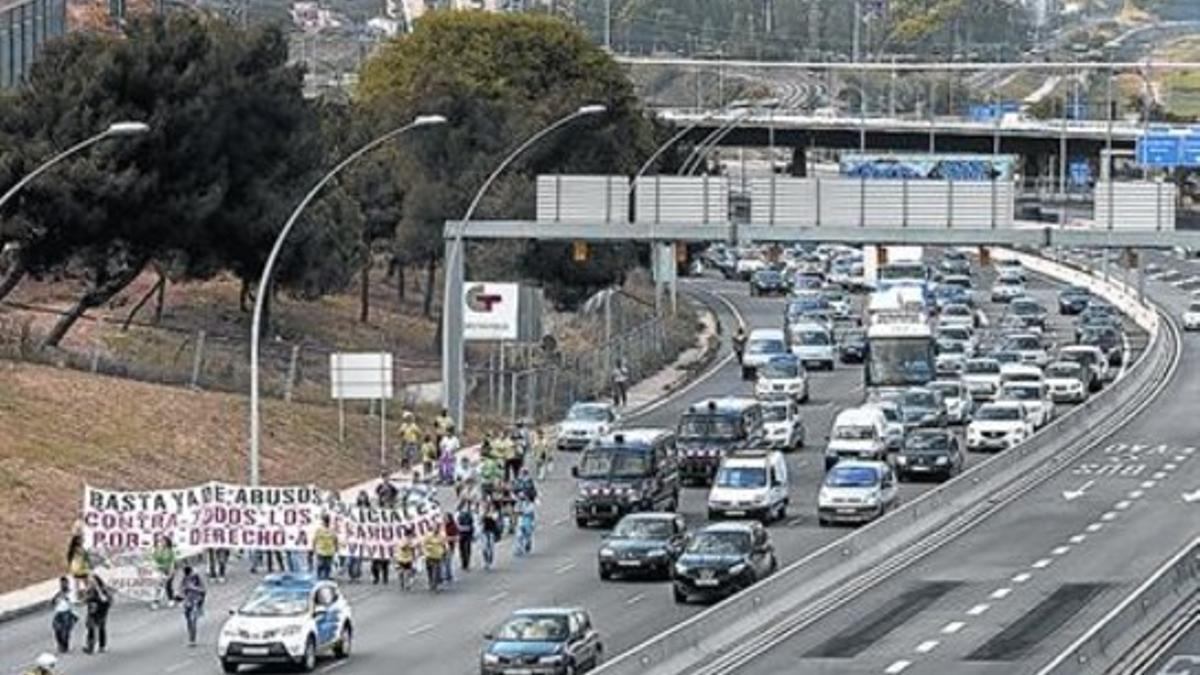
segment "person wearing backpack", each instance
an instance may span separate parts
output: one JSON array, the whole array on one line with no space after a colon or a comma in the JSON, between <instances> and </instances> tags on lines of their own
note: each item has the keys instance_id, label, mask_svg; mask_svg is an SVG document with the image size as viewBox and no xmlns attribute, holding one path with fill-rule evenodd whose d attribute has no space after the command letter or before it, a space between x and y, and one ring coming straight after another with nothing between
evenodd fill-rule
<instances>
[{"instance_id":1,"label":"person wearing backpack","mask_svg":"<svg viewBox=\"0 0 1200 675\"><path fill-rule=\"evenodd\" d=\"M106 627L108 615L112 602L112 593L100 576L93 573L89 579L89 584L83 596L86 607L86 642L82 652L90 654L97 650L102 653L106 651L107 643L107 632Z\"/></svg>"},{"instance_id":2,"label":"person wearing backpack","mask_svg":"<svg viewBox=\"0 0 1200 675\"><path fill-rule=\"evenodd\" d=\"M461 504L457 514L458 536L458 546L462 571L469 571L475 530L475 515L469 501L465 501Z\"/></svg>"}]
</instances>

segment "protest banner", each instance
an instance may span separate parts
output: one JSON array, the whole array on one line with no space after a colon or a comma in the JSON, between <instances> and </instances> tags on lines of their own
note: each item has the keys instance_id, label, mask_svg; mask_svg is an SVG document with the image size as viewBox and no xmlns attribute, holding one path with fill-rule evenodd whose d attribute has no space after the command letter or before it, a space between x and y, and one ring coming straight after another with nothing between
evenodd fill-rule
<instances>
[{"instance_id":1,"label":"protest banner","mask_svg":"<svg viewBox=\"0 0 1200 675\"><path fill-rule=\"evenodd\" d=\"M343 501L337 492L310 486L249 486L212 482L173 490L124 491L85 487L82 519L87 550L113 553L151 549L161 537L169 537L182 556L213 548L277 551L311 549L312 536L324 516L328 515L343 555L374 557L390 555L394 544L405 538L420 538L442 522L438 503L427 496L405 499L401 509L360 508Z\"/></svg>"}]
</instances>

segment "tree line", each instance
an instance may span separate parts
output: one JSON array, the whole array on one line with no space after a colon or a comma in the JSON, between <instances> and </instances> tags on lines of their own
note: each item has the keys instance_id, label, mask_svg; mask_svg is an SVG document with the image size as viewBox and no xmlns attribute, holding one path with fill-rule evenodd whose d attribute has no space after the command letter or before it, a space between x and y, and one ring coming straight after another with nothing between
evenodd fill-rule
<instances>
[{"instance_id":1,"label":"tree line","mask_svg":"<svg viewBox=\"0 0 1200 675\"><path fill-rule=\"evenodd\" d=\"M522 139L585 103L603 103L610 112L578 123L533 149L490 191L476 217L532 218L534 176L541 172L631 174L669 132L646 115L619 66L574 26L549 16L438 11L423 18L413 33L383 44L363 66L357 90L345 104L305 99L302 69L288 63L286 36L276 27L241 28L215 17L181 13L134 19L119 33L74 33L46 47L23 86L0 96L0 192L55 153L118 120L144 120L151 129L141 136L99 143L30 183L0 214L0 248L6 249L0 277L0 301L28 277L82 281L85 289L48 334L44 344L56 346L85 311L105 304L149 269L164 282L205 280L227 272L242 281L244 310L275 237L300 197L335 163L365 142L424 113L444 114L450 123L406 136L354 165L309 208L285 248L273 281L276 291L311 299L362 283L361 319L366 320L369 264L384 254L400 272L418 265L428 275L424 311L432 315L434 281L442 253L442 225L461 215L486 174ZM472 246L467 273L477 278L521 279L544 283L552 296L566 303L618 278L639 259L629 244L600 248L584 263L573 262L564 244L482 243ZM678 162L671 152L662 162Z\"/></svg>"}]
</instances>

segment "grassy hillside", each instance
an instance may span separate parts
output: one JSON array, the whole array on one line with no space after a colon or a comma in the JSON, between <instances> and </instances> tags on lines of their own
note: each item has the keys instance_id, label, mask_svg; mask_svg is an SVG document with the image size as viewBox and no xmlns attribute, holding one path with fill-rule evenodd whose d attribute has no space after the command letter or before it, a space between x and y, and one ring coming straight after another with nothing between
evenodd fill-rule
<instances>
[{"instance_id":1,"label":"grassy hillside","mask_svg":"<svg viewBox=\"0 0 1200 675\"><path fill-rule=\"evenodd\" d=\"M212 479L242 481L246 474L246 402L243 397L200 392L0 360L0 528L10 540L0 550L0 593L62 572L67 535L77 515L84 483L117 488L174 487ZM265 483L304 482L340 487L374 476L378 470L378 420L359 414L349 415L347 445L339 448L336 408L268 401L264 410L262 474Z\"/></svg>"}]
</instances>

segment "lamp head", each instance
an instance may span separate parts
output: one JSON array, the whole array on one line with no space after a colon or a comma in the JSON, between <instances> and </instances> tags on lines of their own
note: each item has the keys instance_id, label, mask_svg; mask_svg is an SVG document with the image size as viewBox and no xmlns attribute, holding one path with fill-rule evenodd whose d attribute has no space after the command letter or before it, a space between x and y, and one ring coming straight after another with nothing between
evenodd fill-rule
<instances>
[{"instance_id":1,"label":"lamp head","mask_svg":"<svg viewBox=\"0 0 1200 675\"><path fill-rule=\"evenodd\" d=\"M580 107L575 114L582 115L592 115L604 113L608 109L606 105L600 104L593 104Z\"/></svg>"},{"instance_id":2,"label":"lamp head","mask_svg":"<svg viewBox=\"0 0 1200 675\"><path fill-rule=\"evenodd\" d=\"M149 131L149 125L143 122L135 121L123 121L112 123L106 131L106 134L112 136L130 136L143 134Z\"/></svg>"},{"instance_id":3,"label":"lamp head","mask_svg":"<svg viewBox=\"0 0 1200 675\"><path fill-rule=\"evenodd\" d=\"M412 126L417 127L423 126L438 125L447 123L447 119L444 115L437 114L418 115L412 122Z\"/></svg>"}]
</instances>

